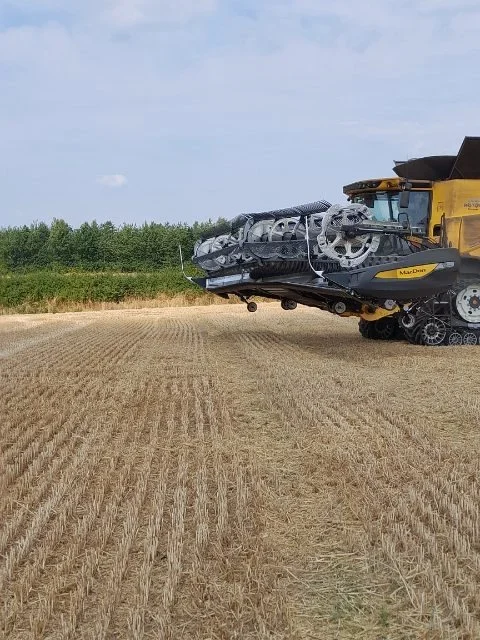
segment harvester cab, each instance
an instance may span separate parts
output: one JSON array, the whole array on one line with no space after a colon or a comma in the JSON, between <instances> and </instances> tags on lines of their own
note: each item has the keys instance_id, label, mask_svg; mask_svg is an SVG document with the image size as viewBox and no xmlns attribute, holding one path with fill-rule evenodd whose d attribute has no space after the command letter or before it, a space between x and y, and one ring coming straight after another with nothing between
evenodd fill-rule
<instances>
[{"instance_id":1,"label":"harvester cab","mask_svg":"<svg viewBox=\"0 0 480 640\"><path fill-rule=\"evenodd\" d=\"M445 244L458 248L462 255L480 257L480 137L466 137L457 156L433 156L395 163L394 171L398 177L353 183L344 187L344 192L351 202L364 204L370 209L374 220L392 222L402 222L412 228L412 235L427 237L433 243L439 245Z\"/></svg>"},{"instance_id":2,"label":"harvester cab","mask_svg":"<svg viewBox=\"0 0 480 640\"><path fill-rule=\"evenodd\" d=\"M403 222L415 229L418 234L422 235L426 234L431 196L431 184L423 181L409 181L398 178L388 178L390 179L372 180L354 183L343 188L350 202L362 204L368 207L371 211L373 220L379 222Z\"/></svg>"},{"instance_id":3,"label":"harvester cab","mask_svg":"<svg viewBox=\"0 0 480 640\"><path fill-rule=\"evenodd\" d=\"M200 286L223 297L235 295L247 303L253 295L279 299L284 310L292 310L299 303L343 316L358 316L361 335L374 339L393 339L404 337L412 343L428 345L451 344L475 344L480 341L480 138L466 137L457 156L435 156L394 163L394 177L356 182L343 187L349 202L342 205L332 205L324 200L281 210L240 215L211 237L197 241L192 259L205 273L205 277L194 279ZM250 302L248 309L254 312L256 305Z\"/></svg>"}]
</instances>

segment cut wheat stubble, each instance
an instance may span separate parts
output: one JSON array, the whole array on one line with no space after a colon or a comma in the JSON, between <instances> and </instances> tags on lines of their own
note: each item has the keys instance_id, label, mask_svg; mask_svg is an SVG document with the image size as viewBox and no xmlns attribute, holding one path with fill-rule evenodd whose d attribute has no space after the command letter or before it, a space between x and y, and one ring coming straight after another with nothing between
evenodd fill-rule
<instances>
[{"instance_id":1,"label":"cut wheat stubble","mask_svg":"<svg viewBox=\"0 0 480 640\"><path fill-rule=\"evenodd\" d=\"M86 324L71 332L72 317L54 319L58 330L43 332L41 341L30 328L20 351L5 356L0 396L7 418L0 428L0 454L2 461L0 511L4 516L1 527L2 631L6 638L149 637L183 638L340 638L417 637L474 638L478 635L479 531L478 440L469 424L452 435L442 428L442 407L458 401L455 383L437 392L438 407L428 399L429 425L401 392L410 366L401 349L410 349L418 385L434 392L426 363L433 351L359 340L352 323L307 311L281 315L271 304L252 317L239 307L86 314ZM436 366L455 360L456 380L474 375L473 364L447 351L435 351ZM458 415L472 416L476 405L472 403Z\"/></svg>"}]
</instances>

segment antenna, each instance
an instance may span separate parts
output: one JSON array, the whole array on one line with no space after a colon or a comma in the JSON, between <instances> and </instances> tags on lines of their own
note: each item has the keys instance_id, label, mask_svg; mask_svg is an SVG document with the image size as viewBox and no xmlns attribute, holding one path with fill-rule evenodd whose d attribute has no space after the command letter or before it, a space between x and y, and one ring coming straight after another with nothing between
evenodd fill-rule
<instances>
[{"instance_id":1,"label":"antenna","mask_svg":"<svg viewBox=\"0 0 480 640\"><path fill-rule=\"evenodd\" d=\"M178 245L180 260L181 268L183 276L190 282L193 282L193 278L186 275L184 267L183 255L182 250L181 244Z\"/></svg>"},{"instance_id":2,"label":"antenna","mask_svg":"<svg viewBox=\"0 0 480 640\"><path fill-rule=\"evenodd\" d=\"M308 263L312 271L319 277L324 277L323 272L324 271L319 271L315 270L313 266L311 261L310 246L309 230L309 226L311 219L311 217L307 216L305 216L305 228L306 232L307 250L307 255Z\"/></svg>"}]
</instances>

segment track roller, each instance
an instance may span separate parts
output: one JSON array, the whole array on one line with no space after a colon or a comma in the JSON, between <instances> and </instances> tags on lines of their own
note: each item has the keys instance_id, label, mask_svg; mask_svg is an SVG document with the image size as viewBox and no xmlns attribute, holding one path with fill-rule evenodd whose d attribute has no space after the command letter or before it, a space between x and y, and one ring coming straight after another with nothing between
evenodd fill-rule
<instances>
[{"instance_id":1,"label":"track roller","mask_svg":"<svg viewBox=\"0 0 480 640\"><path fill-rule=\"evenodd\" d=\"M462 334L456 331L452 331L449 336L448 339L448 345L451 346L457 346L462 345L463 341L463 337Z\"/></svg>"},{"instance_id":2,"label":"track roller","mask_svg":"<svg viewBox=\"0 0 480 640\"><path fill-rule=\"evenodd\" d=\"M402 325L404 329L411 329L415 326L416 320L415 315L411 313L407 313L401 317L401 325Z\"/></svg>"},{"instance_id":3,"label":"track roller","mask_svg":"<svg viewBox=\"0 0 480 640\"><path fill-rule=\"evenodd\" d=\"M472 332L465 332L463 335L463 344L466 345L472 346L477 344L478 339L476 334Z\"/></svg>"}]
</instances>

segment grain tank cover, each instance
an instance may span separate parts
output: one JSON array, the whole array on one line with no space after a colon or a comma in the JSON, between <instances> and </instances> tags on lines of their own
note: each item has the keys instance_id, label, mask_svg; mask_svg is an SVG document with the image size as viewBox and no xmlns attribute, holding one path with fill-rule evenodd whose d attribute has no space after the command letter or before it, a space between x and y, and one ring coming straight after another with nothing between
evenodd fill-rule
<instances>
[{"instance_id":1,"label":"grain tank cover","mask_svg":"<svg viewBox=\"0 0 480 640\"><path fill-rule=\"evenodd\" d=\"M413 159L405 162L397 163L393 170L400 177L409 180L422 180L437 181L457 179L480 179L480 137L469 136L465 138L459 151L457 156L432 156Z\"/></svg>"},{"instance_id":2,"label":"grain tank cover","mask_svg":"<svg viewBox=\"0 0 480 640\"><path fill-rule=\"evenodd\" d=\"M454 166L457 156L429 156L431 157L416 158L396 165L392 170L400 177L409 180L419 180L436 181L448 179Z\"/></svg>"},{"instance_id":3,"label":"grain tank cover","mask_svg":"<svg viewBox=\"0 0 480 640\"><path fill-rule=\"evenodd\" d=\"M480 137L465 137L452 169L449 179L480 179Z\"/></svg>"}]
</instances>

